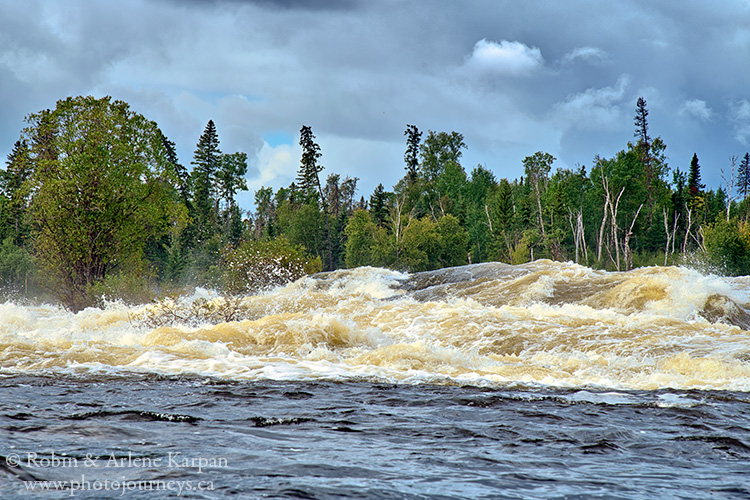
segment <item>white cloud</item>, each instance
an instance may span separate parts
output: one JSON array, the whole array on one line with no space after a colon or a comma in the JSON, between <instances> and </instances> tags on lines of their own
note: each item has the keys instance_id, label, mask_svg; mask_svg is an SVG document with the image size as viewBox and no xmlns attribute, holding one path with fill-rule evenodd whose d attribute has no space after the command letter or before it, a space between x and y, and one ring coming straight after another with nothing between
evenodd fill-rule
<instances>
[{"instance_id":1,"label":"white cloud","mask_svg":"<svg viewBox=\"0 0 750 500\"><path fill-rule=\"evenodd\" d=\"M587 47L579 47L568 53L561 59L561 63L567 65L573 64L575 61L580 60L595 64L601 64L607 61L609 55L604 51L595 47L585 46Z\"/></svg>"},{"instance_id":2,"label":"white cloud","mask_svg":"<svg viewBox=\"0 0 750 500\"><path fill-rule=\"evenodd\" d=\"M582 92L570 95L560 102L554 105L552 113L554 121L562 128L597 129L610 129L617 128L622 124L624 119L621 104L631 80L629 75L621 75L614 86L599 88L589 88Z\"/></svg>"},{"instance_id":3,"label":"white cloud","mask_svg":"<svg viewBox=\"0 0 750 500\"><path fill-rule=\"evenodd\" d=\"M733 126L735 139L746 146L750 146L750 101L747 99L742 99L731 104L731 107L729 113L729 118Z\"/></svg>"},{"instance_id":4,"label":"white cloud","mask_svg":"<svg viewBox=\"0 0 750 500\"><path fill-rule=\"evenodd\" d=\"M711 121L714 113L710 108L705 101L698 99L690 99L683 102L677 112L680 117L694 117L701 121L706 122Z\"/></svg>"},{"instance_id":5,"label":"white cloud","mask_svg":"<svg viewBox=\"0 0 750 500\"><path fill-rule=\"evenodd\" d=\"M248 179L248 192L253 193L262 186L273 186L276 188L289 185L295 178L299 164L299 160L301 153L299 146L288 144L280 144L276 146L271 146L265 141L257 155L257 159L258 175L254 178Z\"/></svg>"},{"instance_id":6,"label":"white cloud","mask_svg":"<svg viewBox=\"0 0 750 500\"><path fill-rule=\"evenodd\" d=\"M473 51L467 62L467 66L480 71L513 76L527 76L543 66L544 62L540 49L528 46L520 42L503 40L499 43L482 39L475 44Z\"/></svg>"}]
</instances>

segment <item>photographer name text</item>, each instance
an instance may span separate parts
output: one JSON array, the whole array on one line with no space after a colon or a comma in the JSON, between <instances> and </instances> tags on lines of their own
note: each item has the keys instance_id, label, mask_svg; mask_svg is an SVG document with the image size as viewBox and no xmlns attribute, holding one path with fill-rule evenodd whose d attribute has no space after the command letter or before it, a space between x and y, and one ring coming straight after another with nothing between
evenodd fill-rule
<instances>
[{"instance_id":1,"label":"photographer name text","mask_svg":"<svg viewBox=\"0 0 750 500\"><path fill-rule=\"evenodd\" d=\"M229 467L227 457L209 456L187 456L179 452L168 452L166 456L146 456L134 454L130 451L118 454L114 452L107 456L101 456L90 453L86 454L82 457L77 457L53 451L47 454L40 454L35 452L17 453L10 453L5 458L6 464L11 467L48 468L142 468L158 469L166 467L171 468L191 469L200 474L206 469L225 468Z\"/></svg>"}]
</instances>

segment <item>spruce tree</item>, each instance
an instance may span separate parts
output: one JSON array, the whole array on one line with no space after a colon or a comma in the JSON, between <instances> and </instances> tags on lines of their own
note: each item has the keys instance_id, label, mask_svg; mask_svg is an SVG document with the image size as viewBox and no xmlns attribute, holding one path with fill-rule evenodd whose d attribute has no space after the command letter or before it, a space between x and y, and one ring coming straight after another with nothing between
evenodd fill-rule
<instances>
[{"instance_id":1,"label":"spruce tree","mask_svg":"<svg viewBox=\"0 0 750 500\"><path fill-rule=\"evenodd\" d=\"M405 152L404 158L406 166L407 175L407 179L410 183L415 181L418 175L418 171L419 161L418 156L420 148L420 143L422 134L415 125L411 125L407 124L407 128L404 133L407 138L407 148Z\"/></svg>"},{"instance_id":2,"label":"spruce tree","mask_svg":"<svg viewBox=\"0 0 750 500\"><path fill-rule=\"evenodd\" d=\"M739 193L745 200L750 194L750 153L746 153L740 163L738 171L737 188L738 186Z\"/></svg>"},{"instance_id":3,"label":"spruce tree","mask_svg":"<svg viewBox=\"0 0 750 500\"><path fill-rule=\"evenodd\" d=\"M0 171L0 195L6 196L7 220L11 228L8 235L12 236L15 245L22 245L28 234L28 228L25 218L27 190L25 183L32 173L32 163L29 156L30 152L27 140L17 140L11 152L7 157L7 167L5 171ZM1 227L0 229L0 235L4 234Z\"/></svg>"},{"instance_id":4,"label":"spruce tree","mask_svg":"<svg viewBox=\"0 0 750 500\"><path fill-rule=\"evenodd\" d=\"M214 122L210 119L200 138L194 153L194 160L190 163L194 166L191 175L192 200L194 212L193 216L197 229L199 241L205 241L215 235L218 230L218 201L215 190L216 175L221 165L222 156L219 146L219 141Z\"/></svg>"},{"instance_id":5,"label":"spruce tree","mask_svg":"<svg viewBox=\"0 0 750 500\"><path fill-rule=\"evenodd\" d=\"M644 167L645 173L645 183L648 195L647 204L648 208L647 212L649 223L651 223L653 214L653 198L654 170L651 139L648 133L648 123L647 118L649 113L647 107L646 101L643 97L639 97L636 104L636 113L634 119L635 130L634 135L638 140L635 149ZM658 137L655 142L659 141Z\"/></svg>"},{"instance_id":6,"label":"spruce tree","mask_svg":"<svg viewBox=\"0 0 750 500\"><path fill-rule=\"evenodd\" d=\"M170 140L160 131L161 138L166 152L167 161L173 165L174 171L177 179L177 189L180 193L186 206L189 202L189 174L186 168L181 164L179 162L174 142Z\"/></svg>"},{"instance_id":7,"label":"spruce tree","mask_svg":"<svg viewBox=\"0 0 750 500\"><path fill-rule=\"evenodd\" d=\"M305 192L308 198L317 194L320 200L323 204L328 250L328 270L334 270L332 243L329 220L326 200L325 200L319 176L324 167L318 163L319 160L322 155L319 145L314 141L315 137L310 126L303 126L300 131L300 141L299 143L302 148L302 153L300 169L298 175L300 186Z\"/></svg>"},{"instance_id":8,"label":"spruce tree","mask_svg":"<svg viewBox=\"0 0 750 500\"><path fill-rule=\"evenodd\" d=\"M697 156L698 155L694 153L691 161L688 179L689 196L693 198L699 195L701 191L705 188L705 184L701 184L701 178L699 161Z\"/></svg>"},{"instance_id":9,"label":"spruce tree","mask_svg":"<svg viewBox=\"0 0 750 500\"><path fill-rule=\"evenodd\" d=\"M706 205L706 197L703 190L705 186L701 181L700 167L698 157L694 154L691 161L688 173L688 181L686 197L688 202L688 208L692 210L694 217L700 220L704 220L709 215L706 211L708 207Z\"/></svg>"},{"instance_id":10,"label":"spruce tree","mask_svg":"<svg viewBox=\"0 0 750 500\"><path fill-rule=\"evenodd\" d=\"M322 155L319 145L314 141L315 137L310 126L303 126L300 131L300 139L299 143L302 148L302 154L301 163L297 179L299 182L298 186L305 192L316 190L322 202L323 194L319 176L324 167L318 163L319 160Z\"/></svg>"},{"instance_id":11,"label":"spruce tree","mask_svg":"<svg viewBox=\"0 0 750 500\"><path fill-rule=\"evenodd\" d=\"M383 226L388 217L388 200L390 193L386 192L382 183L380 183L375 189L370 198L370 214L375 223L379 226Z\"/></svg>"},{"instance_id":12,"label":"spruce tree","mask_svg":"<svg viewBox=\"0 0 750 500\"><path fill-rule=\"evenodd\" d=\"M638 142L647 147L650 142L650 138L648 134L648 125L647 121L648 111L646 102L643 97L639 97L636 106L636 113L634 119L634 123L636 128L634 134L637 139L638 137Z\"/></svg>"}]
</instances>

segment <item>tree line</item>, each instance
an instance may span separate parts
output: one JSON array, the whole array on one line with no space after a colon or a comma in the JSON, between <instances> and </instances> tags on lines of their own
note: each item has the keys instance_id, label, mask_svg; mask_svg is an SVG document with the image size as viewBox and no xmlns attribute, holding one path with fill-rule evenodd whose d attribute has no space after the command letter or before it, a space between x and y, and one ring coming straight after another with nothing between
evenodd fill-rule
<instances>
[{"instance_id":1,"label":"tree line","mask_svg":"<svg viewBox=\"0 0 750 500\"><path fill-rule=\"evenodd\" d=\"M725 274L750 274L750 155L731 157L722 173L724 185L714 190L702 185L700 159L694 154L687 171L668 167L663 139L650 136L647 104L642 97L636 102L633 141L611 158L595 157L591 166L552 170L556 158L542 150L524 158L521 178L499 180L485 166L477 165L469 173L460 162L467 143L459 132L421 132L415 124L405 127L404 176L388 191L381 182L369 196L357 196L357 179L332 173L323 178L323 154L309 125L300 129L301 160L297 179L285 188L262 187L255 192L255 212L243 214L235 197L246 188L247 156L243 152L222 153L216 125L210 120L196 144L190 170L179 162L174 145L153 122L131 110L128 104L111 98L76 97L59 101L55 109L31 114L0 175L0 279L5 297L49 291L73 311L94 304L104 296L146 301L157 290L177 290L193 285L218 287L235 294L252 292L317 271L370 265L413 271L489 261L521 263L540 258L574 261L592 267L623 270L642 265L698 263Z\"/></svg>"}]
</instances>

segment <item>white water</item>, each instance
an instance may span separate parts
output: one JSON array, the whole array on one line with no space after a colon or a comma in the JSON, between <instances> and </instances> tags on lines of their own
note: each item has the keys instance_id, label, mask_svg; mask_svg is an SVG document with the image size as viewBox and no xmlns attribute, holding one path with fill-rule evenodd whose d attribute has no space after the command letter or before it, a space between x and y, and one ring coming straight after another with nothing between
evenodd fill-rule
<instances>
[{"instance_id":1,"label":"white water","mask_svg":"<svg viewBox=\"0 0 750 500\"><path fill-rule=\"evenodd\" d=\"M160 309L152 305L130 307L118 304L73 314L53 306L29 307L10 303L0 304L0 373L128 373L192 374L238 380L367 380L406 383L466 384L483 386L534 385L652 390L662 388L750 391L750 279L706 276L684 268L645 268L622 273L596 271L570 263L539 261L524 265L484 264L411 275L371 267L336 272L304 279L262 295L244 298L239 306L240 319L216 324L189 321L158 327L146 326L164 317L163 309L187 311L198 298L220 307L225 299L205 291Z\"/></svg>"}]
</instances>

